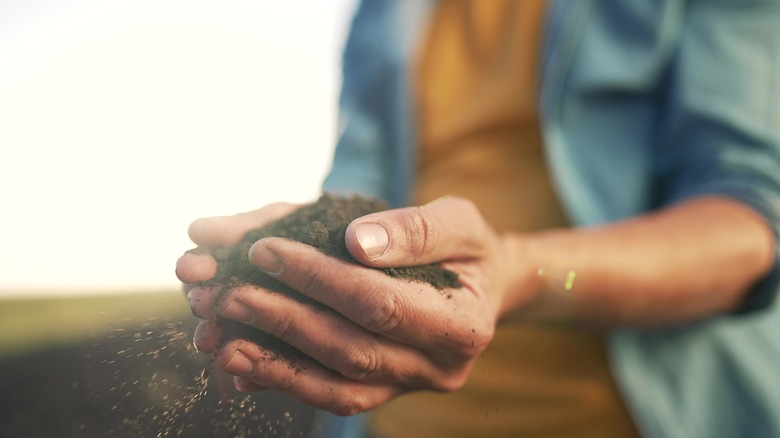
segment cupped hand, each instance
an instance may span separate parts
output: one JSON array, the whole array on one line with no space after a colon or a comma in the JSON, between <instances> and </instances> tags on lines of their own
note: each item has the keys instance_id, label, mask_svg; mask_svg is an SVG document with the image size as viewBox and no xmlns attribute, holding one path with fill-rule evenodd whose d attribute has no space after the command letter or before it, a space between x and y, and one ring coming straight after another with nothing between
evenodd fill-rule
<instances>
[{"instance_id":1,"label":"cupped hand","mask_svg":"<svg viewBox=\"0 0 780 438\"><path fill-rule=\"evenodd\" d=\"M199 247L210 248L233 245L239 242L248 231L261 227L291 213L300 207L300 205L285 203L273 203L259 209L230 216L218 216L198 219L192 222L188 229L189 238ZM217 273L217 261L206 251L193 251L186 253L177 260L175 272L180 281L182 281L185 292L189 292L195 284L205 282L211 279Z\"/></svg>"},{"instance_id":2,"label":"cupped hand","mask_svg":"<svg viewBox=\"0 0 780 438\"><path fill-rule=\"evenodd\" d=\"M346 230L346 246L359 265L327 256L312 247L283 238L262 238L251 247L248 256L252 264L309 299L301 300L248 285L235 288L217 301L215 292L196 287L189 294L194 311L206 319L197 330L196 343L201 350L214 353L217 366L236 376L239 389L274 388L304 402L341 415L349 415L375 407L404 392L424 389L449 392L463 385L478 355L489 343L513 275L504 241L483 219L473 204L460 198L446 197L421 207L404 208L367 215L352 222ZM221 318L237 321L273 335L306 355L293 364L284 360L269 360L274 355L258 344L238 339L222 343ZM426 283L394 278L372 268L412 266L436 262L458 274L463 288L439 290ZM204 265L185 260L181 280L201 279L211 273Z\"/></svg>"}]
</instances>

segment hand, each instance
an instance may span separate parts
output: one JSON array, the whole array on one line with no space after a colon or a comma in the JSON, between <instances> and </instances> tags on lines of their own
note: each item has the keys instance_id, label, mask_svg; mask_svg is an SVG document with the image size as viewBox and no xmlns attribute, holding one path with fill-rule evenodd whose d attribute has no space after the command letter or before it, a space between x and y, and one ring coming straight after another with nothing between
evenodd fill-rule
<instances>
[{"instance_id":1,"label":"hand","mask_svg":"<svg viewBox=\"0 0 780 438\"><path fill-rule=\"evenodd\" d=\"M248 231L258 228L294 212L300 205L285 203L275 203L256 210L229 216L221 216L198 219L191 224L188 230L189 238L200 247L209 248L233 245L239 242ZM206 251L201 253L195 252L188 252L178 259L176 265L176 274L182 282L184 292L190 297L190 291L195 288L195 284L207 281L214 277L217 272L217 261ZM234 378L237 387L243 390L258 390L265 389L246 381L242 381ZM196 296L206 293L214 297L219 293L219 287L212 287L196 292ZM222 371L211 374L219 379L224 379ZM196 338L206 325L203 322L196 331ZM211 341L218 342L218 338Z\"/></svg>"},{"instance_id":2,"label":"hand","mask_svg":"<svg viewBox=\"0 0 780 438\"><path fill-rule=\"evenodd\" d=\"M288 215L300 207L299 205L284 203L275 203L250 212L241 213L231 216L222 216L198 219L191 223L188 230L189 237L197 246L208 248L237 244L247 232ZM210 280L217 273L217 261L206 252L202 253L188 252L178 259L176 266L176 275L182 282L185 293L189 292L195 284Z\"/></svg>"},{"instance_id":3,"label":"hand","mask_svg":"<svg viewBox=\"0 0 780 438\"><path fill-rule=\"evenodd\" d=\"M346 232L346 244L353 257L363 265L350 263L326 256L310 246L280 238L265 238L255 243L247 256L254 265L311 300L302 302L282 294L270 293L254 286L241 286L230 291L217 302L214 290L192 288L189 299L195 313L207 319L197 329L195 343L203 351L214 353L217 366L236 376L235 383L241 389L274 388L304 402L345 416L373 408L404 392L423 389L449 391L462 387L477 356L490 343L502 304L504 291L510 286L510 271L501 237L487 225L471 202L449 196L422 207L392 210L365 216L351 223ZM230 319L266 331L306 354L294 364L284 360L268 360L273 353L245 340L233 340L220 345L222 334L219 318ZM428 284L392 278L369 267L412 266L439 261L444 267L458 273L463 288L441 292ZM202 265L198 268L186 258L179 274L184 281L202 280L216 270ZM201 224L205 236L225 235ZM207 243L225 243L218 238ZM221 224L228 227L231 218Z\"/></svg>"}]
</instances>

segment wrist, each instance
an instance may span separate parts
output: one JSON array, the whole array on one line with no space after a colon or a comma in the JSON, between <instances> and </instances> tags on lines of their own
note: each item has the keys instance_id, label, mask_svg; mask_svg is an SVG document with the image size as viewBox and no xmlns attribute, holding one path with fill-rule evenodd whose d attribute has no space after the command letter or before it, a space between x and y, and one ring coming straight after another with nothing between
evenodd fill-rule
<instances>
[{"instance_id":1,"label":"wrist","mask_svg":"<svg viewBox=\"0 0 780 438\"><path fill-rule=\"evenodd\" d=\"M553 249L558 245L558 230L533 233L516 233L509 235L507 245L509 254L506 258L512 277L504 297L499 316L503 319L530 321L564 321L571 320L578 280L578 272L576 266L572 265L568 259L561 259L559 251Z\"/></svg>"},{"instance_id":2,"label":"wrist","mask_svg":"<svg viewBox=\"0 0 780 438\"><path fill-rule=\"evenodd\" d=\"M540 260L541 254L537 239L531 234L517 233L506 233L501 235L502 253L501 258L503 270L506 274L506 281L498 313L499 319L513 318L518 315L527 315L528 309L536 306L534 305L544 293L544 276L539 275L542 264Z\"/></svg>"}]
</instances>

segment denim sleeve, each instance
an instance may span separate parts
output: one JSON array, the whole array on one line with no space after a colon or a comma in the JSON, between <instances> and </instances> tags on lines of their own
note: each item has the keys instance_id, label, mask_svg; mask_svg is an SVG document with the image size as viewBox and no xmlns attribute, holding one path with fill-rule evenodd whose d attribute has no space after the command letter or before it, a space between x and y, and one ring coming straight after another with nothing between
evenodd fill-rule
<instances>
[{"instance_id":1,"label":"denim sleeve","mask_svg":"<svg viewBox=\"0 0 780 438\"><path fill-rule=\"evenodd\" d=\"M414 178L415 160L415 115L411 85L413 72L411 68L415 52L435 2L431 0L388 1L384 0L363 0L355 16L344 54L342 92L339 103L340 117L339 136L332 168L324 184L325 190L357 192L381 198L395 206L407 205Z\"/></svg>"},{"instance_id":2,"label":"denim sleeve","mask_svg":"<svg viewBox=\"0 0 780 438\"><path fill-rule=\"evenodd\" d=\"M666 135L655 155L660 204L673 203L690 197L715 194L733 198L751 207L765 218L773 229L776 249L780 228L780 24L780 1L701 0L689 2L679 52L670 71L666 111L660 123ZM776 296L780 282L780 257L776 251L773 270L750 291L738 312L745 312L770 306Z\"/></svg>"},{"instance_id":3,"label":"denim sleeve","mask_svg":"<svg viewBox=\"0 0 780 438\"><path fill-rule=\"evenodd\" d=\"M331 168L323 184L324 190L341 193L359 193L363 195L386 198L386 191L389 132L386 118L388 113L381 104L386 101L387 80L386 55L382 50L382 41L388 38L388 2L365 0L360 3L353 19L342 60L342 87L339 102L338 136Z\"/></svg>"}]
</instances>

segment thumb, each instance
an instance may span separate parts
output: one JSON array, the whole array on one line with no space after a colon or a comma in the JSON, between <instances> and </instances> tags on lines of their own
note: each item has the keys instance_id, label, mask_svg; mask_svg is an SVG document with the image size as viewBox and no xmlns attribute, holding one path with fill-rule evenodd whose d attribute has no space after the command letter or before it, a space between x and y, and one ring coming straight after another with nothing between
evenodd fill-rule
<instances>
[{"instance_id":1,"label":"thumb","mask_svg":"<svg viewBox=\"0 0 780 438\"><path fill-rule=\"evenodd\" d=\"M192 222L188 229L189 238L199 246L211 247L237 244L249 230L255 229L286 216L300 207L299 205L277 202L266 206L259 209L230 216L217 216L198 219Z\"/></svg>"},{"instance_id":2,"label":"thumb","mask_svg":"<svg viewBox=\"0 0 780 438\"><path fill-rule=\"evenodd\" d=\"M420 207L412 207L389 210L364 216L353 221L346 230L345 241L348 251L360 263L374 267L396 267L413 266L450 260L478 257L484 254L489 229L475 205L466 199L447 196Z\"/></svg>"}]
</instances>

